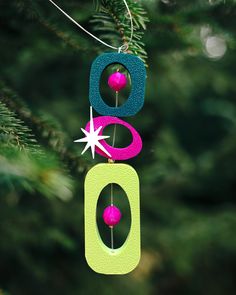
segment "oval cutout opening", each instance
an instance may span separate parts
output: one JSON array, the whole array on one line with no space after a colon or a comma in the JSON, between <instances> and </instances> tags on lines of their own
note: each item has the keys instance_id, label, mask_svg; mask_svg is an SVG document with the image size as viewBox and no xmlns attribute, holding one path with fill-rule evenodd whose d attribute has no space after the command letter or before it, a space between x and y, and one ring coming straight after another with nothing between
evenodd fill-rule
<instances>
[{"instance_id":1,"label":"oval cutout opening","mask_svg":"<svg viewBox=\"0 0 236 295\"><path fill-rule=\"evenodd\" d=\"M128 128L125 127L125 126L118 124L113 124L105 127L103 131L103 134L111 136L105 140L110 145L112 146L114 141L114 147L117 148L125 148L131 144L132 142L132 135ZM113 142L113 138L115 135L115 139Z\"/></svg>"},{"instance_id":2,"label":"oval cutout opening","mask_svg":"<svg viewBox=\"0 0 236 295\"><path fill-rule=\"evenodd\" d=\"M108 79L111 74L116 72L117 71L126 75L127 81L127 85L123 89L119 91L118 96L118 106L121 106L128 98L130 94L131 88L130 77L129 73L126 68L122 65L118 63L114 64L112 64L105 68L102 73L101 75L100 84L100 92L103 99L106 104L111 107L115 107L116 105L116 94L114 90L109 87L108 83Z\"/></svg>"},{"instance_id":3,"label":"oval cutout opening","mask_svg":"<svg viewBox=\"0 0 236 295\"><path fill-rule=\"evenodd\" d=\"M103 219L103 212L106 207L111 205L111 186L113 186L113 204L120 209L122 215L121 219L119 223L113 227L113 249L119 248L123 245L127 238L130 230L131 222L131 213L129 202L126 194L122 187L114 183L113 184L109 184L105 187L103 189L100 194L98 199L96 213L98 230L101 238L103 242L107 247L112 248L111 230L108 225L106 225Z\"/></svg>"}]
</instances>

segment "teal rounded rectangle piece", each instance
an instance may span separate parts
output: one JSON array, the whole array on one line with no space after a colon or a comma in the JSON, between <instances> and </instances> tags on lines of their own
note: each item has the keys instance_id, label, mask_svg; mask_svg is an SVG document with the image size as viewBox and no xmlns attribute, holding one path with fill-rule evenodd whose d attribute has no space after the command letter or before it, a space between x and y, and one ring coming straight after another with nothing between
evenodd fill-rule
<instances>
[{"instance_id":1,"label":"teal rounded rectangle piece","mask_svg":"<svg viewBox=\"0 0 236 295\"><path fill-rule=\"evenodd\" d=\"M142 107L144 103L145 88L146 74L146 70L144 64L140 58L136 56L130 54L118 53L104 53L96 58L93 63L91 69L90 74L89 97L90 103L95 110L101 115L123 117L135 115ZM100 82L101 76L104 70L107 67L112 64L118 64L116 63L123 65L128 71L130 75L131 79L131 90L128 98L125 103L118 107L112 107L106 104L102 98L100 92Z\"/></svg>"}]
</instances>

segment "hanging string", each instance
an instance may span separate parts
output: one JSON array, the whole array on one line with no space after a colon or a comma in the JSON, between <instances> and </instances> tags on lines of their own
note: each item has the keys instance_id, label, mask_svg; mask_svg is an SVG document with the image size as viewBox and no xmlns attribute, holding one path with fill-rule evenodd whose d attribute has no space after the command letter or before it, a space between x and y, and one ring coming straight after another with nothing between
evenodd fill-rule
<instances>
[{"instance_id":1,"label":"hanging string","mask_svg":"<svg viewBox=\"0 0 236 295\"><path fill-rule=\"evenodd\" d=\"M120 47L116 47L111 45L97 37L87 30L81 25L77 22L69 15L59 6L53 1L52 0L48 0L62 13L72 22L78 27L90 36L102 44L110 48L119 51L117 52L127 51L128 48L130 43L132 42L134 29L132 16L126 0L121 0L123 1L128 13L130 21L130 30L131 28L129 40L126 44L121 45Z\"/></svg>"},{"instance_id":2,"label":"hanging string","mask_svg":"<svg viewBox=\"0 0 236 295\"><path fill-rule=\"evenodd\" d=\"M114 147L116 138L116 125L117 127L116 123L114 126L113 135L112 143L112 147ZM115 101L115 106L117 109L118 105L118 91L116 91L116 92L115 96L116 94Z\"/></svg>"},{"instance_id":3,"label":"hanging string","mask_svg":"<svg viewBox=\"0 0 236 295\"><path fill-rule=\"evenodd\" d=\"M110 227L111 235L111 248L113 251L114 247L114 227L112 226ZM116 125L117 127L116 123L113 130L112 141L112 147L114 147L116 138ZM110 198L111 206L112 206L114 202L113 191L113 183L111 183ZM115 98L115 107L118 107L119 100L118 91L116 91Z\"/></svg>"}]
</instances>

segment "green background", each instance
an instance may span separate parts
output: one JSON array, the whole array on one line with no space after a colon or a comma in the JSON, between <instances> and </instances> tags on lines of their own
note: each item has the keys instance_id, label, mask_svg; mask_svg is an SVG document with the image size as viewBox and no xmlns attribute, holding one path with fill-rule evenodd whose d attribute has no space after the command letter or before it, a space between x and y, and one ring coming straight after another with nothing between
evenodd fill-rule
<instances>
[{"instance_id":1,"label":"green background","mask_svg":"<svg viewBox=\"0 0 236 295\"><path fill-rule=\"evenodd\" d=\"M142 41L147 52L147 85L144 108L135 116L125 119L137 129L143 138L143 150L139 156L126 162L137 169L141 184L141 222L142 256L139 266L130 274L123 276L107 276L94 273L86 263L84 255L83 183L86 171L98 162L106 162L97 154L95 163L88 152L81 158L82 144L76 144L72 141L82 137L81 129L89 119L88 85L90 66L97 55L110 49L102 46L74 26L47 1L0 0L0 102L5 104L0 109L0 294L8 295L75 294L112 294L209 295L236 294L236 209L235 205L236 177L236 81L235 77L236 57L235 50L236 4L234 0L192 0L141 1L149 19ZM57 1L79 22L116 46L123 43L104 20L105 31L99 32L100 23L90 21L95 10L92 1L69 1ZM128 204L124 193L117 186L114 194L122 197L115 199L123 214L122 222L115 230L115 242L120 245L126 238L129 228L130 220ZM103 240L109 244L109 232L100 219L105 205L109 203L109 190L105 190L98 203L98 222ZM117 127L117 145L126 146L130 136L126 130ZM115 97L106 84L106 72L100 90L109 102ZM112 5L120 18L124 13L124 9L117 11L122 2L112 0ZM141 24L145 17L140 11L136 11ZM120 95L124 100L129 88ZM100 1L106 6L108 1Z\"/></svg>"}]
</instances>

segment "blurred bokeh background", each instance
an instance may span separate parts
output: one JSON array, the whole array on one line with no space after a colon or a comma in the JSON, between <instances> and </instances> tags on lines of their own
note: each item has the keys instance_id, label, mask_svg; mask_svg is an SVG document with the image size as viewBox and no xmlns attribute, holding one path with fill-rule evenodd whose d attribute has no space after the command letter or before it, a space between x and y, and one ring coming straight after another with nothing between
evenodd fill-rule
<instances>
[{"instance_id":1,"label":"blurred bokeh background","mask_svg":"<svg viewBox=\"0 0 236 295\"><path fill-rule=\"evenodd\" d=\"M81 158L82 145L72 143L83 135L80 130L89 119L88 81L91 64L98 54L110 50L96 42L73 25L47 1L34 0L0 0L0 295L83 294L112 294L209 295L236 294L236 209L235 205L236 177L236 81L235 77L236 59L235 48L236 0L164 0L128 1L135 22L135 38L129 49L131 53L139 55L147 64L147 85L144 108L135 116L125 119L137 129L143 138L144 148L139 156L127 162L137 170L141 184L141 216L142 256L139 266L130 274L122 276L106 276L95 273L88 267L84 256L83 185L86 172L97 162L106 162L104 158L97 155L94 162L88 152ZM84 26L111 44L118 46L127 41L129 36L129 22L122 1L115 0L105 1L57 0L60 5ZM115 200L122 210L124 218L115 231L115 242L117 246L123 243L128 233L130 223L129 206L124 193L116 187ZM108 230L101 221L102 210L109 199L109 192L105 189L98 202L98 223L104 243L110 244ZM117 146L126 146L131 139L128 131L117 126ZM107 69L101 82L101 91L106 100L112 102L114 95L107 85L106 78L111 69ZM129 88L119 96L125 101Z\"/></svg>"}]
</instances>

